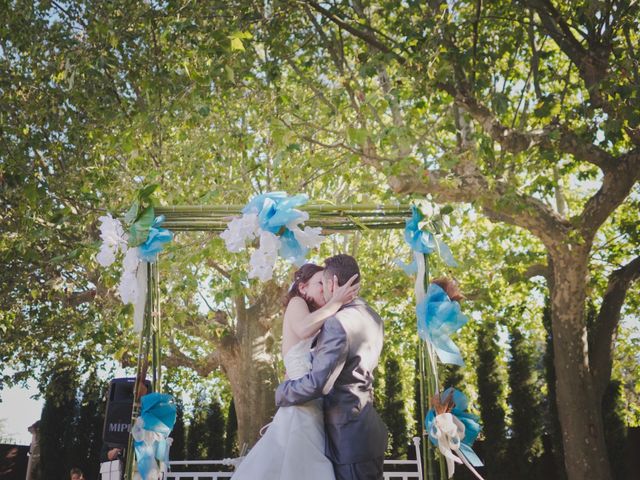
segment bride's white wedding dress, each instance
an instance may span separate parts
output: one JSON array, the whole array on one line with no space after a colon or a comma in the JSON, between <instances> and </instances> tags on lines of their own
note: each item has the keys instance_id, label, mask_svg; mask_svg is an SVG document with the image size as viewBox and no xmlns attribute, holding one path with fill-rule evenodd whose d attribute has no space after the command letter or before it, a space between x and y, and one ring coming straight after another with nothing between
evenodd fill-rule
<instances>
[{"instance_id":1,"label":"bride's white wedding dress","mask_svg":"<svg viewBox=\"0 0 640 480\"><path fill-rule=\"evenodd\" d=\"M334 480L333 465L324 454L325 440L322 400L318 399L302 405L279 408L265 434L255 445L241 463L232 477L232 480ZM291 347L284 358L285 369L290 379L300 378L311 370L311 357L310 350L313 338L302 341Z\"/></svg>"}]
</instances>

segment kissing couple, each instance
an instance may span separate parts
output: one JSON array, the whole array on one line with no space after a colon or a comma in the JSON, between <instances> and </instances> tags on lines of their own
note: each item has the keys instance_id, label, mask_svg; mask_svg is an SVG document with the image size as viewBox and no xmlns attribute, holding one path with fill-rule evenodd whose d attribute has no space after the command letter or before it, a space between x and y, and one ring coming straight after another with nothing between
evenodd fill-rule
<instances>
[{"instance_id":1,"label":"kissing couple","mask_svg":"<svg viewBox=\"0 0 640 480\"><path fill-rule=\"evenodd\" d=\"M358 295L361 283L359 266L352 256L341 254L326 259L323 267L311 263L303 265L295 274L293 283L287 296L282 338L282 352L287 378L276 390L276 403L279 408L266 432L244 459L234 474L231 480L382 480L384 455L387 445L387 428L373 406L373 372L378 363L383 344L383 322L377 313Z\"/></svg>"}]
</instances>

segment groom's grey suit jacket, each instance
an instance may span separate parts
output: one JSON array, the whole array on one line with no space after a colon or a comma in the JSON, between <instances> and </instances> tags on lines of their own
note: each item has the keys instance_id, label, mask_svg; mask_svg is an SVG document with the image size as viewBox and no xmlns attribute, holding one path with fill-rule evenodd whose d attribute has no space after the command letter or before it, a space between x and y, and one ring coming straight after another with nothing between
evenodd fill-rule
<instances>
[{"instance_id":1,"label":"groom's grey suit jacket","mask_svg":"<svg viewBox=\"0 0 640 480\"><path fill-rule=\"evenodd\" d=\"M373 370L377 366L383 343L383 321L362 299L358 298L352 302L343 306L333 317L327 319L318 336L313 356L311 371L303 377L281 383L276 392L276 404L281 407L301 404L323 396L326 437L325 455L334 463L341 464L358 463L383 457L387 446L387 428L373 407Z\"/></svg>"}]
</instances>

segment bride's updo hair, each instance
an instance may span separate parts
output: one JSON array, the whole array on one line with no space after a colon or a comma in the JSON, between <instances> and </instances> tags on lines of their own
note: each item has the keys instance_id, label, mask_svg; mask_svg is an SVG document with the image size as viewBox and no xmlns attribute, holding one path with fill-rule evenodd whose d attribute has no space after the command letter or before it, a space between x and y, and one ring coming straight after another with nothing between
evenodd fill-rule
<instances>
[{"instance_id":1,"label":"bride's updo hair","mask_svg":"<svg viewBox=\"0 0 640 480\"><path fill-rule=\"evenodd\" d=\"M312 263L307 263L298 269L294 274L294 280L288 292L285 297L284 302L285 307L287 306L290 300L294 297L299 297L305 300L308 305L310 311L314 311L319 307L312 299L308 298L300 292L299 288L301 284L306 283L317 273L323 270L323 267Z\"/></svg>"}]
</instances>

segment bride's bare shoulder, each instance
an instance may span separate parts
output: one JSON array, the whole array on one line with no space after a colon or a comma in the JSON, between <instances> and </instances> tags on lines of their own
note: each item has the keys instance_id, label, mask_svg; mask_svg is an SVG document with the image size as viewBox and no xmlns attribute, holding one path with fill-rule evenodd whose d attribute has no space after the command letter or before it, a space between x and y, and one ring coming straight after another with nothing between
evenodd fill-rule
<instances>
[{"instance_id":1,"label":"bride's bare shoulder","mask_svg":"<svg viewBox=\"0 0 640 480\"><path fill-rule=\"evenodd\" d=\"M293 296L286 306L285 315L285 319L294 315L297 317L299 315L305 315L309 313L309 309L307 303L303 298L297 296Z\"/></svg>"}]
</instances>

